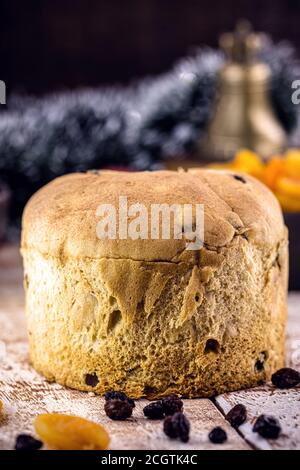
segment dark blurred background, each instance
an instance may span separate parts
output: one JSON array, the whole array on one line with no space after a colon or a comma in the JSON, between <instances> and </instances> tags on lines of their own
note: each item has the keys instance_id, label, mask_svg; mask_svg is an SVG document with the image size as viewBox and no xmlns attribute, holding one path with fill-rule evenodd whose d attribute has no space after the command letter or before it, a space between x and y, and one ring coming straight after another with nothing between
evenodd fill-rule
<instances>
[{"instance_id":1,"label":"dark blurred background","mask_svg":"<svg viewBox=\"0 0 300 470\"><path fill-rule=\"evenodd\" d=\"M0 78L6 82L8 90L38 94L60 89L103 84L126 83L130 80L149 74L153 75L167 70L178 58L190 52L192 47L201 45L216 46L219 34L225 30L231 30L239 18L246 17L253 23L254 28L271 34L274 40L289 39L300 50L300 0L294 0L120 0L0 0Z\"/></svg>"}]
</instances>

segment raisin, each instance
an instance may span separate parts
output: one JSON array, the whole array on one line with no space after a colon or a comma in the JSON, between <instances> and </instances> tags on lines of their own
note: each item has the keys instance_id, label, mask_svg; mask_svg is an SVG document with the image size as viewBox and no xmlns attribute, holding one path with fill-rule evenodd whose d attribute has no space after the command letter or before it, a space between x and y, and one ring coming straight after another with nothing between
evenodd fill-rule
<instances>
[{"instance_id":1,"label":"raisin","mask_svg":"<svg viewBox=\"0 0 300 470\"><path fill-rule=\"evenodd\" d=\"M279 422L275 417L262 414L257 419L253 427L253 432L256 432L261 436L265 438L273 439L277 439L281 431L281 427Z\"/></svg>"},{"instance_id":2,"label":"raisin","mask_svg":"<svg viewBox=\"0 0 300 470\"><path fill-rule=\"evenodd\" d=\"M204 351L205 354L213 352L212 353L218 354L220 350L220 345L218 341L212 338L207 340Z\"/></svg>"},{"instance_id":3,"label":"raisin","mask_svg":"<svg viewBox=\"0 0 300 470\"><path fill-rule=\"evenodd\" d=\"M106 393L105 394L104 396L106 401L113 399L118 399L123 401L127 401L132 407L135 407L135 403L133 399L129 398L124 392L118 391L110 391Z\"/></svg>"},{"instance_id":4,"label":"raisin","mask_svg":"<svg viewBox=\"0 0 300 470\"><path fill-rule=\"evenodd\" d=\"M183 407L183 402L177 395L173 394L171 395L166 397L161 400L165 415L168 416L172 415L177 412L182 411Z\"/></svg>"},{"instance_id":5,"label":"raisin","mask_svg":"<svg viewBox=\"0 0 300 470\"><path fill-rule=\"evenodd\" d=\"M232 176L234 177L234 178L239 181L243 183L243 184L247 184L246 183L245 177L244 179L242 176L236 174Z\"/></svg>"},{"instance_id":6,"label":"raisin","mask_svg":"<svg viewBox=\"0 0 300 470\"><path fill-rule=\"evenodd\" d=\"M260 372L264 371L265 363L265 362L268 358L268 353L266 351L262 351L260 354L260 355L255 364L255 367L256 371Z\"/></svg>"},{"instance_id":7,"label":"raisin","mask_svg":"<svg viewBox=\"0 0 300 470\"><path fill-rule=\"evenodd\" d=\"M171 416L169 416L164 419L163 428L165 434L169 437L173 439L178 437L178 435L176 427L175 427L172 419L173 417Z\"/></svg>"},{"instance_id":8,"label":"raisin","mask_svg":"<svg viewBox=\"0 0 300 470\"><path fill-rule=\"evenodd\" d=\"M157 402L152 402L144 407L143 411L145 416L150 419L161 419L163 418L165 414L163 405L161 401L155 401Z\"/></svg>"},{"instance_id":9,"label":"raisin","mask_svg":"<svg viewBox=\"0 0 300 470\"><path fill-rule=\"evenodd\" d=\"M183 407L183 402L177 395L173 394L162 399L154 402L153 402L148 405L144 406L144 413L148 418L153 419L161 419L165 416L171 416L177 412L182 411Z\"/></svg>"},{"instance_id":10,"label":"raisin","mask_svg":"<svg viewBox=\"0 0 300 470\"><path fill-rule=\"evenodd\" d=\"M226 441L227 439L227 435L225 431L220 427L219 426L214 428L213 428L211 432L209 434L209 439L212 443L219 444L220 444Z\"/></svg>"},{"instance_id":11,"label":"raisin","mask_svg":"<svg viewBox=\"0 0 300 470\"><path fill-rule=\"evenodd\" d=\"M238 427L246 421L247 415L246 407L242 404L237 404L228 412L226 416L226 420L229 421L232 426L236 428Z\"/></svg>"},{"instance_id":12,"label":"raisin","mask_svg":"<svg viewBox=\"0 0 300 470\"><path fill-rule=\"evenodd\" d=\"M272 375L271 380L273 384L277 387L281 389L287 388L291 388L297 386L300 382L300 373L297 371L291 368L281 368L276 372Z\"/></svg>"},{"instance_id":13,"label":"raisin","mask_svg":"<svg viewBox=\"0 0 300 470\"><path fill-rule=\"evenodd\" d=\"M115 398L116 399L110 399L105 402L104 409L106 414L110 419L115 420L125 420L131 416L133 408L131 404L127 401Z\"/></svg>"},{"instance_id":14,"label":"raisin","mask_svg":"<svg viewBox=\"0 0 300 470\"><path fill-rule=\"evenodd\" d=\"M103 450L107 449L109 442L109 436L104 427L100 425L80 417L66 415L55 413L50 413L37 416L34 423L37 434L51 449L64 450Z\"/></svg>"},{"instance_id":15,"label":"raisin","mask_svg":"<svg viewBox=\"0 0 300 470\"><path fill-rule=\"evenodd\" d=\"M90 373L86 374L85 381L86 385L93 387L97 387L96 386L99 382L98 375L97 377L96 373L89 374Z\"/></svg>"},{"instance_id":16,"label":"raisin","mask_svg":"<svg viewBox=\"0 0 300 470\"><path fill-rule=\"evenodd\" d=\"M15 450L37 450L41 448L43 446L43 442L39 440L35 439L35 438L28 434L21 434L17 436L15 446Z\"/></svg>"},{"instance_id":17,"label":"raisin","mask_svg":"<svg viewBox=\"0 0 300 470\"><path fill-rule=\"evenodd\" d=\"M189 420L186 417L182 412L177 412L171 416L167 416L164 420L163 430L168 437L173 438L179 438L183 442L188 442L189 438L190 426Z\"/></svg>"},{"instance_id":18,"label":"raisin","mask_svg":"<svg viewBox=\"0 0 300 470\"><path fill-rule=\"evenodd\" d=\"M264 364L261 360L257 360L255 364L255 369L259 372L263 371L264 369Z\"/></svg>"}]
</instances>

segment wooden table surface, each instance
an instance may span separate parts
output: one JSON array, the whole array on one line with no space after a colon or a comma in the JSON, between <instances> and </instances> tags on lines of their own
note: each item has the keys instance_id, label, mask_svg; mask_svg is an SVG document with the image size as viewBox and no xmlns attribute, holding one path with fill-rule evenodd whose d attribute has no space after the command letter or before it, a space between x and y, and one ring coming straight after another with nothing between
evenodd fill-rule
<instances>
[{"instance_id":1,"label":"wooden table surface","mask_svg":"<svg viewBox=\"0 0 300 470\"><path fill-rule=\"evenodd\" d=\"M5 246L0 249L0 398L3 403L3 412L0 421L0 449L13 449L16 435L22 432L33 433L33 418L41 412L60 412L78 415L103 424L108 430L111 436L111 449L161 449L165 450L198 449L300 449L300 387L289 390L278 390L269 384L255 388L221 395L213 399L202 399L184 400L184 409L191 422L191 438L187 444L168 439L162 432L162 421L150 421L143 417L142 409L147 400L138 400L132 418L125 422L115 422L108 419L103 412L103 398L92 394L70 390L56 384L51 384L33 370L29 363L25 320L24 316L21 261L16 246ZM300 369L300 293L291 293L289 297L289 316L287 338L287 365ZM272 414L280 420L283 431L281 437L276 441L265 440L252 432L252 424L260 413ZM248 413L247 422L242 425L237 433L224 419L224 415L235 403L245 403ZM228 441L221 445L215 445L209 442L208 433L215 426L222 426L228 434Z\"/></svg>"}]
</instances>

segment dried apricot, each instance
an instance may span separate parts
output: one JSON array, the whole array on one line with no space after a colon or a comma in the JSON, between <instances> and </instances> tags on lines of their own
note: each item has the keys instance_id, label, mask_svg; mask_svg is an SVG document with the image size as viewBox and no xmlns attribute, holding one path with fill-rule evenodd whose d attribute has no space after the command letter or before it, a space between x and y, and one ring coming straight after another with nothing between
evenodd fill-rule
<instances>
[{"instance_id":1,"label":"dried apricot","mask_svg":"<svg viewBox=\"0 0 300 470\"><path fill-rule=\"evenodd\" d=\"M273 157L266 165L265 170L263 176L263 181L269 188L273 190L275 187L277 180L284 172L284 161L282 158L278 157Z\"/></svg>"},{"instance_id":2,"label":"dried apricot","mask_svg":"<svg viewBox=\"0 0 300 470\"><path fill-rule=\"evenodd\" d=\"M104 427L100 425L80 417L53 413L43 414L36 417L34 423L36 432L43 442L53 449L64 450L102 450L107 449L109 442L109 436Z\"/></svg>"},{"instance_id":3,"label":"dried apricot","mask_svg":"<svg viewBox=\"0 0 300 470\"><path fill-rule=\"evenodd\" d=\"M284 177L277 179L277 185L276 183L275 191L277 191L288 196L289 197L296 199L294 200L300 199L300 180L294 180L290 178Z\"/></svg>"},{"instance_id":4,"label":"dried apricot","mask_svg":"<svg viewBox=\"0 0 300 470\"><path fill-rule=\"evenodd\" d=\"M249 174L259 179L270 188L277 197L284 212L300 212L300 149L292 148L281 155L275 155L266 163L254 152L247 149L242 149L236 153L235 158L229 162L209 165L209 168L224 170L229 169L233 171ZM241 176L237 175L232 175L237 179L243 182Z\"/></svg>"},{"instance_id":5,"label":"dried apricot","mask_svg":"<svg viewBox=\"0 0 300 470\"><path fill-rule=\"evenodd\" d=\"M242 149L236 153L235 158L228 162L218 163L214 163L207 166L210 168L220 170L227 170L243 172L254 176L261 179L264 169L264 165L259 156L255 153L251 151L246 149Z\"/></svg>"},{"instance_id":6,"label":"dried apricot","mask_svg":"<svg viewBox=\"0 0 300 470\"><path fill-rule=\"evenodd\" d=\"M259 156L255 153L247 149L243 149L236 153L234 161L233 159L233 164L234 168L242 172L247 173L256 177L259 178L263 175L264 165L261 160Z\"/></svg>"},{"instance_id":7,"label":"dried apricot","mask_svg":"<svg viewBox=\"0 0 300 470\"><path fill-rule=\"evenodd\" d=\"M294 178L300 178L300 150L298 149L290 149L286 152L285 157L285 172L287 176Z\"/></svg>"},{"instance_id":8,"label":"dried apricot","mask_svg":"<svg viewBox=\"0 0 300 470\"><path fill-rule=\"evenodd\" d=\"M288 212L300 212L300 200L286 195L280 192L276 192L275 194L278 199L283 210L283 211Z\"/></svg>"}]
</instances>

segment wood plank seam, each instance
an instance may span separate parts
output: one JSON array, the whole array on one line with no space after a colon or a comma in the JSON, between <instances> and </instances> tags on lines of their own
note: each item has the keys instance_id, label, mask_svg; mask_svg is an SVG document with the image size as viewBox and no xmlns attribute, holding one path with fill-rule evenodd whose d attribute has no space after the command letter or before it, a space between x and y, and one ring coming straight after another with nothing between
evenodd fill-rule
<instances>
[{"instance_id":1,"label":"wood plank seam","mask_svg":"<svg viewBox=\"0 0 300 470\"><path fill-rule=\"evenodd\" d=\"M258 450L256 446L250 441L246 439L246 438L240 430L239 428L235 428L229 423L231 426L239 435L249 446L252 450ZM216 407L222 415L227 422L228 422L225 417L226 415L225 411L224 413L224 407L223 409L217 401L216 400L214 396L211 400Z\"/></svg>"}]
</instances>

